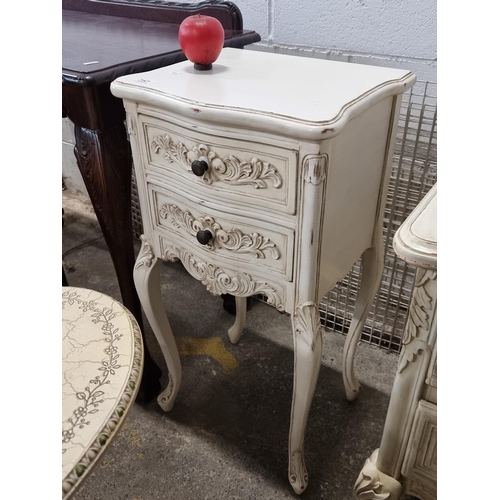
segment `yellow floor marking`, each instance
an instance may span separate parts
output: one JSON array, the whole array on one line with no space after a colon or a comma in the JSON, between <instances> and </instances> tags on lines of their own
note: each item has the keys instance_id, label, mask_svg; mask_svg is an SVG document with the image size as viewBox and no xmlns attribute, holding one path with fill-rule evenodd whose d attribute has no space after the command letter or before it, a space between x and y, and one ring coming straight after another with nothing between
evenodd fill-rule
<instances>
[{"instance_id":1,"label":"yellow floor marking","mask_svg":"<svg viewBox=\"0 0 500 500\"><path fill-rule=\"evenodd\" d=\"M233 372L239 368L239 364L235 357L225 348L220 337L214 338L193 338L177 337L176 342L180 356L207 355L219 362L222 366L223 373L228 374Z\"/></svg>"},{"instance_id":2,"label":"yellow floor marking","mask_svg":"<svg viewBox=\"0 0 500 500\"><path fill-rule=\"evenodd\" d=\"M137 436L135 432L133 430L130 434L131 438L131 445L134 446L140 446L142 445L142 441L141 437Z\"/></svg>"}]
</instances>

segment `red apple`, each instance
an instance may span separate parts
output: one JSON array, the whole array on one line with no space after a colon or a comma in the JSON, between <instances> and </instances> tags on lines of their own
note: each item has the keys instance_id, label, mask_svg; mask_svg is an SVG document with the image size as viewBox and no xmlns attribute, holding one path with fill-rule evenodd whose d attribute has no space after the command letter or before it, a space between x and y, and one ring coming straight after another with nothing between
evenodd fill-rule
<instances>
[{"instance_id":1,"label":"red apple","mask_svg":"<svg viewBox=\"0 0 500 500\"><path fill-rule=\"evenodd\" d=\"M220 54L224 43L224 30L220 22L214 17L197 14L186 18L180 25L179 30L178 37L181 48L188 59L195 64L195 69L210 69Z\"/></svg>"}]
</instances>

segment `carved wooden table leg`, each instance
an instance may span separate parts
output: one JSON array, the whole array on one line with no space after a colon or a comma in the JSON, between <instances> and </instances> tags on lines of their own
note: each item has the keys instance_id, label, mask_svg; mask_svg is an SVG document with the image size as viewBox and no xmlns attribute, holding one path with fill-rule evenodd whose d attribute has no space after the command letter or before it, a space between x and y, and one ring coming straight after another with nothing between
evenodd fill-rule
<instances>
[{"instance_id":1,"label":"carved wooden table leg","mask_svg":"<svg viewBox=\"0 0 500 500\"><path fill-rule=\"evenodd\" d=\"M301 495L308 485L308 475L305 463L303 445L308 416L318 377L321 362L322 344L322 336L318 306L310 301L297 306L292 320L295 360L294 383L289 440L289 481L295 492Z\"/></svg>"},{"instance_id":2,"label":"carved wooden table leg","mask_svg":"<svg viewBox=\"0 0 500 500\"><path fill-rule=\"evenodd\" d=\"M433 320L436 310L437 273L435 270L418 268L415 280L415 286L410 307L410 312L403 339L403 345L388 410L380 447L366 462L355 484L354 493L358 499L375 500L381 498L392 500L398 499L402 491L400 482L402 474L403 463L410 438L413 420L422 395L422 388L428 375L428 369L436 336L436 325Z\"/></svg>"},{"instance_id":3,"label":"carved wooden table leg","mask_svg":"<svg viewBox=\"0 0 500 500\"><path fill-rule=\"evenodd\" d=\"M234 344L238 343L243 329L245 324L247 308L247 297L235 297L236 315L235 323L233 325L228 331L228 334L231 342Z\"/></svg>"},{"instance_id":4,"label":"carved wooden table leg","mask_svg":"<svg viewBox=\"0 0 500 500\"><path fill-rule=\"evenodd\" d=\"M135 259L133 240L131 210L131 169L132 165L130 147L123 124L116 125L102 131L88 129L75 124L75 156L110 253L116 273L124 305L134 315L143 332L141 306L133 282L133 270ZM160 386L161 371L152 358L144 341L145 365L138 401L146 401L157 395Z\"/></svg>"},{"instance_id":5,"label":"carved wooden table leg","mask_svg":"<svg viewBox=\"0 0 500 500\"><path fill-rule=\"evenodd\" d=\"M432 352L432 345L436 335L436 324L431 321L436 312L437 302L437 272L432 269L417 268L414 291L410 305L409 316L402 341L403 345L389 405L377 463L377 467L383 472L392 476L398 477L403 459L402 452L409 438L410 426L403 427L398 422L406 422L413 415L421 397L420 390L427 376L427 372Z\"/></svg>"},{"instance_id":6,"label":"carved wooden table leg","mask_svg":"<svg viewBox=\"0 0 500 500\"><path fill-rule=\"evenodd\" d=\"M159 395L157 399L159 405L165 411L170 411L173 407L180 386L182 375L182 369L177 347L162 301L160 289L160 273L162 260L155 256L152 245L141 235L142 245L134 269L134 281L146 315L160 346L166 362L169 374L169 382L167 386Z\"/></svg>"},{"instance_id":7,"label":"carved wooden table leg","mask_svg":"<svg viewBox=\"0 0 500 500\"><path fill-rule=\"evenodd\" d=\"M357 345L361 337L362 331L367 317L380 284L383 271L383 253L382 238L380 237L377 245L364 251L362 258L362 275L359 293L355 305L353 316L345 343L343 358L343 377L347 400L351 401L355 400L360 391L360 385L354 373L354 359Z\"/></svg>"}]
</instances>

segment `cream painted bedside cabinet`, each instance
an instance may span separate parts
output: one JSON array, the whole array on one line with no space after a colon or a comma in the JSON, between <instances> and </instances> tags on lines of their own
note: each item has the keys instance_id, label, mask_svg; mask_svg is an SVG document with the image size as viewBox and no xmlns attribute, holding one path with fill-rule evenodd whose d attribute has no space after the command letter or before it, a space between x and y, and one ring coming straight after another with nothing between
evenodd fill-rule
<instances>
[{"instance_id":1,"label":"cream painted bedside cabinet","mask_svg":"<svg viewBox=\"0 0 500 500\"><path fill-rule=\"evenodd\" d=\"M181 381L181 366L174 338L162 305L159 289L160 261L180 260L190 274L215 294L229 293L236 297L237 317L228 335L233 343L237 342L244 326L247 296L262 294L270 305L291 315L295 350L294 382L289 443L289 480L296 493L304 492L308 482L303 451L304 433L321 360L322 342L318 302L346 274L361 255L363 260L362 284L344 355L347 398L354 399L360 387L353 373L354 350L383 270L382 219L401 97L415 82L415 76L407 71L226 48L210 71L197 71L189 61L144 73L120 77L111 84L112 94L123 99L134 160L144 231L141 250L136 262L134 277L141 303L160 344L168 366L170 381L157 400L165 411L172 409Z\"/></svg>"},{"instance_id":2,"label":"cream painted bedside cabinet","mask_svg":"<svg viewBox=\"0 0 500 500\"><path fill-rule=\"evenodd\" d=\"M437 183L427 194L395 234L393 245L398 256L417 267L415 282L408 318L403 338L403 345L389 405L380 447L367 459L354 487L356 497L361 500L398 500L403 492L427 500L435 500L437 496L437 285L437 233L436 228L437 206Z\"/></svg>"}]
</instances>

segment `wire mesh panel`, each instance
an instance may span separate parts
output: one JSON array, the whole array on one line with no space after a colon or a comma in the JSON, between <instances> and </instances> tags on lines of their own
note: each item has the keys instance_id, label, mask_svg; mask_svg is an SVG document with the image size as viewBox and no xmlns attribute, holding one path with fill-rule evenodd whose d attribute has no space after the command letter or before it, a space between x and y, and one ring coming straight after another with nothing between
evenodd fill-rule
<instances>
[{"instance_id":1,"label":"wire mesh panel","mask_svg":"<svg viewBox=\"0 0 500 500\"><path fill-rule=\"evenodd\" d=\"M413 88L403 95L385 212L383 232L385 253L385 264L381 284L363 331L361 340L385 349L399 352L415 277L415 267L408 265L396 256L392 246L393 236L401 224L435 183L437 179L437 87L435 83L417 81ZM359 288L361 273L361 261L358 261L347 276L341 281L320 302L320 316L324 329L347 334ZM132 219L134 236L138 238L142 233L142 222L134 174L132 180Z\"/></svg>"},{"instance_id":2,"label":"wire mesh panel","mask_svg":"<svg viewBox=\"0 0 500 500\"><path fill-rule=\"evenodd\" d=\"M414 282L416 268L407 264L396 256L392 246L392 241L396 231L437 180L437 84L429 82L417 82L411 90L403 95L385 212L383 231L385 254L385 264L381 284L363 330L361 340L385 349L399 352ZM358 261L348 275L331 291L322 299L320 306L321 321L325 329L346 334L352 317L361 277L361 261Z\"/></svg>"}]
</instances>

